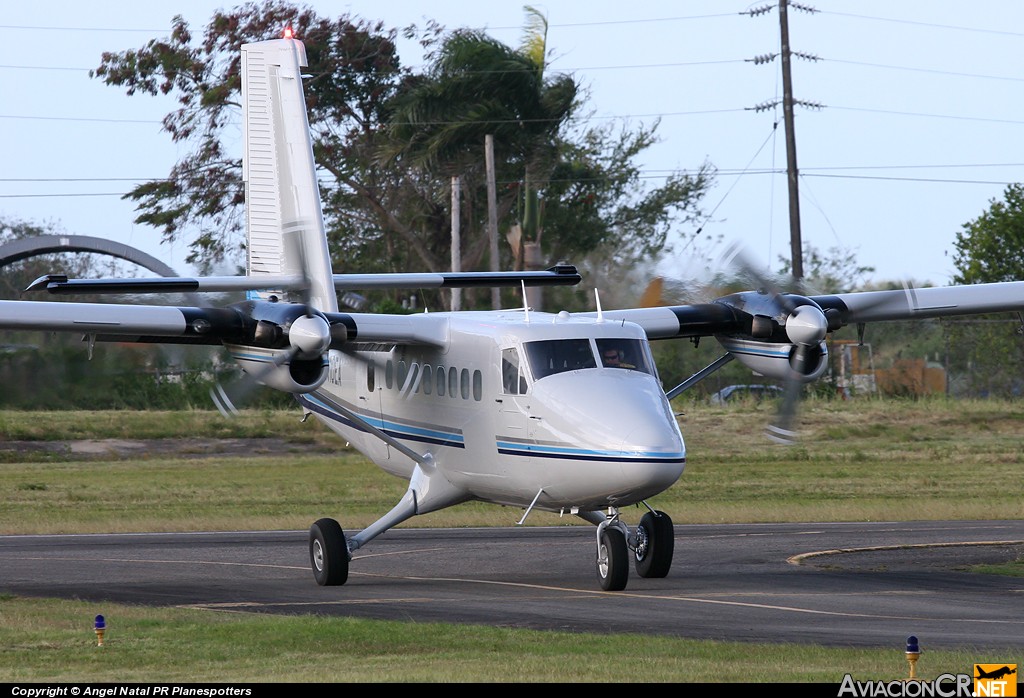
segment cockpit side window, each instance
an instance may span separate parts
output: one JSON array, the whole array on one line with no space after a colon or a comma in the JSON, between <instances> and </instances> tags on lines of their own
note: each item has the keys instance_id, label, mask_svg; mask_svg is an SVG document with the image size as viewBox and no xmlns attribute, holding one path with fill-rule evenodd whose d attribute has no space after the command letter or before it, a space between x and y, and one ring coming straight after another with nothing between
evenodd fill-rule
<instances>
[{"instance_id":1,"label":"cockpit side window","mask_svg":"<svg viewBox=\"0 0 1024 698\"><path fill-rule=\"evenodd\" d=\"M574 339L548 340L527 342L524 346L533 377L538 381L547 376L563 372L596 367L597 366L589 340L584 338Z\"/></svg>"},{"instance_id":2,"label":"cockpit side window","mask_svg":"<svg viewBox=\"0 0 1024 698\"><path fill-rule=\"evenodd\" d=\"M603 366L607 368L622 368L635 370L654 375L652 369L648 361L647 354L640 340L636 339L614 338L616 339L597 339L596 343Z\"/></svg>"},{"instance_id":3,"label":"cockpit side window","mask_svg":"<svg viewBox=\"0 0 1024 698\"><path fill-rule=\"evenodd\" d=\"M503 393L512 395L523 394L527 392L528 386L526 378L522 370L518 351L515 347L502 350L502 377Z\"/></svg>"}]
</instances>

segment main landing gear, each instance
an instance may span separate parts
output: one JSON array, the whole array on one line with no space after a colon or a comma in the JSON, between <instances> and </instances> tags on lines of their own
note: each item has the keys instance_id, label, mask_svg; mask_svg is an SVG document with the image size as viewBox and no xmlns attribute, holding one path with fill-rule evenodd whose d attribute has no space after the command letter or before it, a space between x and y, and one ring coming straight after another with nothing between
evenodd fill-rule
<instances>
[{"instance_id":1,"label":"main landing gear","mask_svg":"<svg viewBox=\"0 0 1024 698\"><path fill-rule=\"evenodd\" d=\"M644 515L634 534L630 535L628 528L619 518L618 509L611 508L607 517L597 522L597 575L601 588L606 591L618 591L625 588L628 580L630 559L629 550L633 551L633 557L637 573L644 578L664 578L670 570L674 551L674 529L670 517L662 511L651 511ZM593 522L595 517L586 516Z\"/></svg>"},{"instance_id":2,"label":"main landing gear","mask_svg":"<svg viewBox=\"0 0 1024 698\"><path fill-rule=\"evenodd\" d=\"M674 550L674 529L670 517L664 512L652 510L645 514L632 534L626 524L620 520L618 510L612 507L606 515L596 511L580 512L579 516L597 525L597 548L596 565L597 575L601 588L606 591L621 591L627 586L631 556L638 576L648 578L664 578L670 571ZM379 532L368 528L348 542L340 525L334 519L324 518L312 524L309 534L309 550L311 566L317 583L322 586L334 586L346 584L348 577L351 552Z\"/></svg>"},{"instance_id":3,"label":"main landing gear","mask_svg":"<svg viewBox=\"0 0 1024 698\"><path fill-rule=\"evenodd\" d=\"M444 476L432 477L438 472L429 453L418 457L419 461L413 470L408 489L400 501L386 514L350 538L346 538L339 524L333 519L325 518L318 520L311 526L309 534L309 549L311 566L317 583L322 586L344 585L348 578L349 563L354 552L377 536L416 515L430 512L469 500L466 493L450 484Z\"/></svg>"},{"instance_id":4,"label":"main landing gear","mask_svg":"<svg viewBox=\"0 0 1024 698\"><path fill-rule=\"evenodd\" d=\"M315 522L310 528L309 541L310 562L317 583L322 586L332 586L343 585L347 581L350 556L346 540L341 526L334 519L324 518Z\"/></svg>"}]
</instances>

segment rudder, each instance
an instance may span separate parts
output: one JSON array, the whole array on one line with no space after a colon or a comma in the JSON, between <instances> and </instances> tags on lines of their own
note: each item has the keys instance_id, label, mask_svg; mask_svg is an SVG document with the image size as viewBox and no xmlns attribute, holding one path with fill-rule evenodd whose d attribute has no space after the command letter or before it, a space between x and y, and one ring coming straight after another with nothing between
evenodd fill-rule
<instances>
[{"instance_id":1,"label":"rudder","mask_svg":"<svg viewBox=\"0 0 1024 698\"><path fill-rule=\"evenodd\" d=\"M307 65L303 43L294 39L279 39L243 45L241 66L244 140L243 164L246 204L247 273L251 276L268 275L302 275L309 284L309 303L320 310L334 313L338 309L317 181L300 68Z\"/></svg>"}]
</instances>

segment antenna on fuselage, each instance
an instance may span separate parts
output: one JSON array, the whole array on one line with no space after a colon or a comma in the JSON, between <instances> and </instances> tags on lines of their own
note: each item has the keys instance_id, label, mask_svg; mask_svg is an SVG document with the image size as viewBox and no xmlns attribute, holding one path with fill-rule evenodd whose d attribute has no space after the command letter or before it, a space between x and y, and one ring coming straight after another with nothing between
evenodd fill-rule
<instances>
[{"instance_id":1,"label":"antenna on fuselage","mask_svg":"<svg viewBox=\"0 0 1024 698\"><path fill-rule=\"evenodd\" d=\"M529 307L527 299L525 285L525 281L521 280L521 285L523 297L524 317L526 323L529 323Z\"/></svg>"},{"instance_id":2,"label":"antenna on fuselage","mask_svg":"<svg viewBox=\"0 0 1024 698\"><path fill-rule=\"evenodd\" d=\"M603 312L600 300L599 291L597 288L594 288L597 311L597 323L603 322Z\"/></svg>"}]
</instances>

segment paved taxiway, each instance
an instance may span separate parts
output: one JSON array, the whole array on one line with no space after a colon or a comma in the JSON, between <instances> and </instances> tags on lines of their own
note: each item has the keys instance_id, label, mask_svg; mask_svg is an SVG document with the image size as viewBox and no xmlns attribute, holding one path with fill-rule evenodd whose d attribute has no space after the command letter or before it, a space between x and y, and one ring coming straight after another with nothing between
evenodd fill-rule
<instances>
[{"instance_id":1,"label":"paved taxiway","mask_svg":"<svg viewBox=\"0 0 1024 698\"><path fill-rule=\"evenodd\" d=\"M887 646L901 652L907 635L918 635L925 651L930 647L1024 648L1024 578L970 573L963 568L972 563L1012 559L1024 553L1024 521L722 525L677 525L674 568L665 580L640 579L633 572L625 592L601 592L594 571L594 528L588 527L465 529L394 529L357 552L347 586L318 588L308 567L307 532L280 532L35 536L0 536L0 591L14 594L142 604L190 606L218 611L330 614L380 619L459 622L558 630L641 633L727 640L810 643L829 646Z\"/></svg>"}]
</instances>

